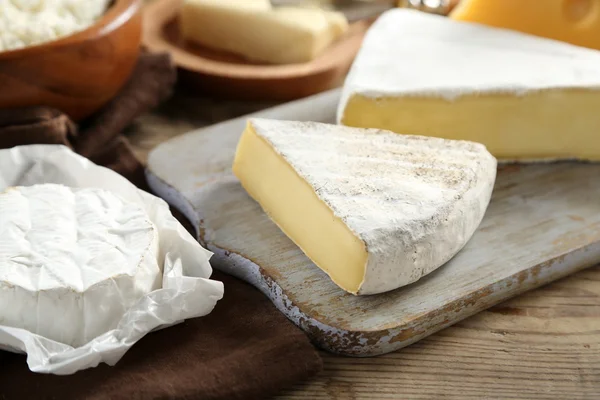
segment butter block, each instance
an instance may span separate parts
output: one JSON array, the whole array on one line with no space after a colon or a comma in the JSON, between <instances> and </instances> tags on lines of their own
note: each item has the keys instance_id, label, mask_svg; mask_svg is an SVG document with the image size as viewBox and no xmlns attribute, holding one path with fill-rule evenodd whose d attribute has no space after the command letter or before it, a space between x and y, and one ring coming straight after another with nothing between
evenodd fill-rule
<instances>
[{"instance_id":1,"label":"butter block","mask_svg":"<svg viewBox=\"0 0 600 400\"><path fill-rule=\"evenodd\" d=\"M600 160L600 111L600 52L522 33L475 24L461 22L412 10L398 9L385 13L370 30L345 82L338 113L338 122L348 126L387 129L396 132L482 142L492 154L502 160L524 161L569 159Z\"/></svg>"},{"instance_id":2,"label":"butter block","mask_svg":"<svg viewBox=\"0 0 600 400\"><path fill-rule=\"evenodd\" d=\"M600 50L600 0L554 0L534 1L512 0L462 0L449 16L455 20L480 23L501 28L507 28L530 34L567 42L572 44Z\"/></svg>"},{"instance_id":3,"label":"butter block","mask_svg":"<svg viewBox=\"0 0 600 400\"><path fill-rule=\"evenodd\" d=\"M269 0L235 0L231 1L211 0L185 0L180 15L180 29L184 38L210 48L226 51L240 55L251 61L278 64L303 63L315 59L333 42L343 35L348 30L348 23L344 14L315 8L285 7L272 8Z\"/></svg>"},{"instance_id":4,"label":"butter block","mask_svg":"<svg viewBox=\"0 0 600 400\"><path fill-rule=\"evenodd\" d=\"M317 123L250 119L238 145L232 170L251 197L257 201L266 213L299 248L340 287L349 293L363 295L386 292L414 282L447 262L465 245L479 225L488 206L496 175L496 161L481 144L416 136L400 135L386 131L353 128Z\"/></svg>"}]
</instances>

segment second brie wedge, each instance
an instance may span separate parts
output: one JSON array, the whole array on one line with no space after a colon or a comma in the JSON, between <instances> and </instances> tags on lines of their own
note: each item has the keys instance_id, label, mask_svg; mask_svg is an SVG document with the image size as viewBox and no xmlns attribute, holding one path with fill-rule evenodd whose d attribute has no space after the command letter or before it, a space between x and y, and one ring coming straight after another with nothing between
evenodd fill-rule
<instances>
[{"instance_id":1,"label":"second brie wedge","mask_svg":"<svg viewBox=\"0 0 600 400\"><path fill-rule=\"evenodd\" d=\"M503 161L551 161L569 159L600 161L600 52L522 33L454 20L413 10L397 9L384 13L369 30L345 82L337 120L345 126L387 129L395 132L473 141L484 144L493 155Z\"/></svg>"},{"instance_id":2,"label":"second brie wedge","mask_svg":"<svg viewBox=\"0 0 600 400\"><path fill-rule=\"evenodd\" d=\"M234 172L246 190L291 240L340 287L350 293L362 295L386 292L414 282L447 262L465 245L479 225L488 206L496 176L496 160L481 144L427 137L400 135L387 131L353 128L317 123L250 119L239 143L233 167Z\"/></svg>"}]
</instances>

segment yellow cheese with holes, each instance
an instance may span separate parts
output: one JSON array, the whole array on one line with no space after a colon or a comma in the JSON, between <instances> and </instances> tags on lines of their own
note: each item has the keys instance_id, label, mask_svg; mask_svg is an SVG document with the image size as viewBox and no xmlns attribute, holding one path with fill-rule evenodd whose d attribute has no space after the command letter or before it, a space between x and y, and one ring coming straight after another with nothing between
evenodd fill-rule
<instances>
[{"instance_id":1,"label":"yellow cheese with holes","mask_svg":"<svg viewBox=\"0 0 600 400\"><path fill-rule=\"evenodd\" d=\"M251 197L257 201L266 213L299 248L340 287L350 293L362 295L386 292L416 281L450 260L468 241L480 223L488 205L496 176L496 161L482 145L475 143L396 134L392 132L351 128L319 123L250 119L238 145L232 170Z\"/></svg>"},{"instance_id":2,"label":"yellow cheese with holes","mask_svg":"<svg viewBox=\"0 0 600 400\"><path fill-rule=\"evenodd\" d=\"M338 112L338 122L348 126L386 129L398 132L474 141L484 144L491 153L499 159L524 161L569 159L600 160L600 52L589 49L513 31L457 21L416 11L398 9L385 13L370 30L346 80Z\"/></svg>"},{"instance_id":3,"label":"yellow cheese with holes","mask_svg":"<svg viewBox=\"0 0 600 400\"><path fill-rule=\"evenodd\" d=\"M563 41L577 45L591 48L600 49L600 0L476 0L462 0L449 16L456 20L481 23L492 26L512 29L526 33Z\"/></svg>"},{"instance_id":4,"label":"yellow cheese with holes","mask_svg":"<svg viewBox=\"0 0 600 400\"><path fill-rule=\"evenodd\" d=\"M222 50L240 55L251 61L277 64L298 63L308 62L316 58L333 42L343 35L348 30L348 23L344 14L315 8L283 7L272 8L269 0L185 0L180 15L180 25L182 36L186 39L214 49Z\"/></svg>"}]
</instances>

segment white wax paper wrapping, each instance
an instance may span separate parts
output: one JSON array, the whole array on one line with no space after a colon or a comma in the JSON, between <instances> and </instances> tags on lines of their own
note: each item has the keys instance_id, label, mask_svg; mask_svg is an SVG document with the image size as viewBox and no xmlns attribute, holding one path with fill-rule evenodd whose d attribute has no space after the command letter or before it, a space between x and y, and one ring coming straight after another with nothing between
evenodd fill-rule
<instances>
[{"instance_id":1,"label":"white wax paper wrapping","mask_svg":"<svg viewBox=\"0 0 600 400\"><path fill-rule=\"evenodd\" d=\"M148 294L125 313L116 329L105 333L83 346L76 348L48 339L25 330L0 325L0 349L26 353L28 366L34 372L65 375L74 373L79 370L97 366L101 361L110 365L116 364L130 347L152 330L169 326L187 319L209 314L224 292L223 283L209 279L212 271L209 261L212 253L204 249L171 214L167 204L163 200L138 189L126 179L113 171L96 165L64 146L50 145L29 145L0 151L0 192L11 186L27 186L43 183L54 183L74 187L90 187L108 190L143 207L158 230L159 236L159 262L163 262L163 287Z\"/></svg>"}]
</instances>

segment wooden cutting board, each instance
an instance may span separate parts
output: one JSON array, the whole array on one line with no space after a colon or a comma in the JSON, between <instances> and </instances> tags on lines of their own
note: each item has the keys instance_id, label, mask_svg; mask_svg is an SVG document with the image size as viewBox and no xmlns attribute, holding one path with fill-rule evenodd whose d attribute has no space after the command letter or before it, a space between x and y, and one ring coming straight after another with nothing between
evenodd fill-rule
<instances>
[{"instance_id":1,"label":"wooden cutting board","mask_svg":"<svg viewBox=\"0 0 600 400\"><path fill-rule=\"evenodd\" d=\"M386 294L363 297L352 296L337 288L266 216L255 202L246 195L230 170L237 142L245 124L246 116L174 138L157 147L149 156L147 176L150 186L159 195L186 214L196 227L200 241L216 254L212 261L215 267L248 281L268 296L280 310L305 331L317 345L331 352L355 356L369 356L394 351L511 297L600 262L600 164L564 163L500 166L492 200L485 218L471 241L452 261L415 284ZM333 122L340 91L335 90L253 114L266 118Z\"/></svg>"}]
</instances>

